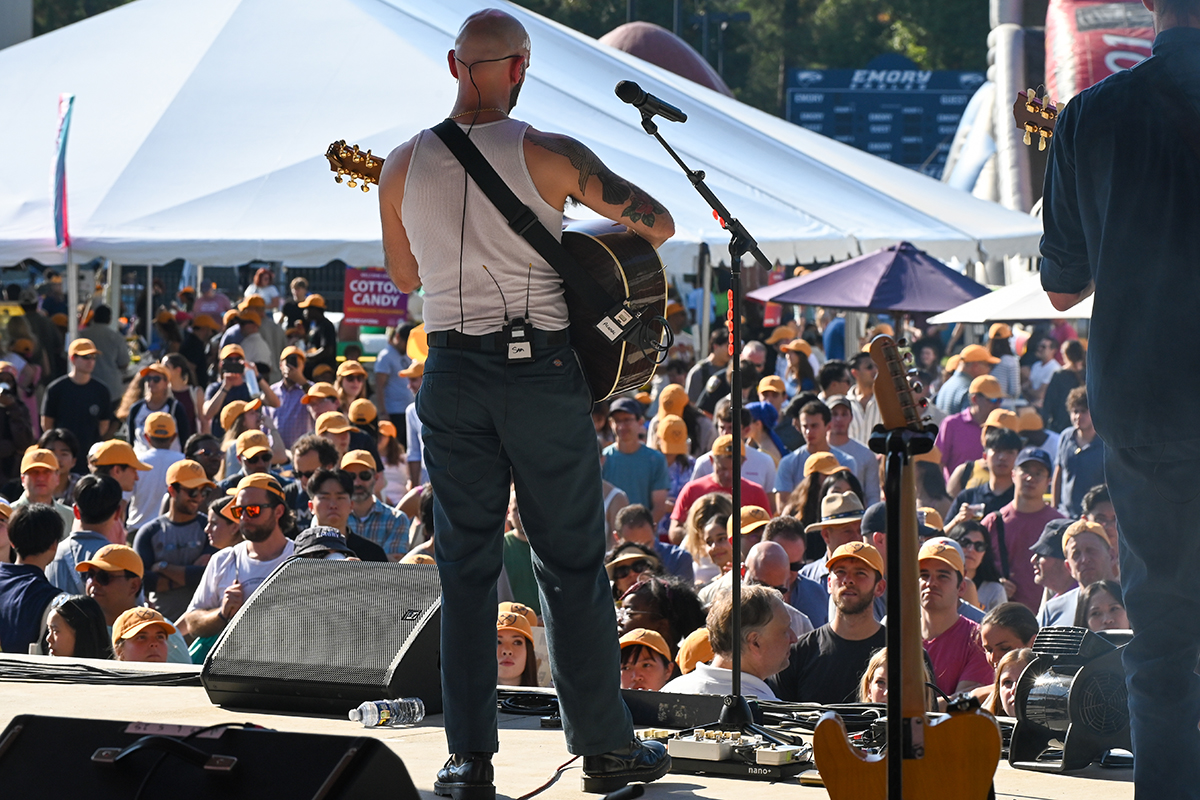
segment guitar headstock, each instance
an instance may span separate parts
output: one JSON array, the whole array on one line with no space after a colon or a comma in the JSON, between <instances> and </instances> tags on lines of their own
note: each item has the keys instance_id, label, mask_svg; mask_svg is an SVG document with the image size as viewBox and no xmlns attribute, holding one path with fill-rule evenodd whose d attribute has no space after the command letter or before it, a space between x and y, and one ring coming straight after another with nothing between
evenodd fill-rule
<instances>
[{"instance_id":1,"label":"guitar headstock","mask_svg":"<svg viewBox=\"0 0 1200 800\"><path fill-rule=\"evenodd\" d=\"M1047 95L1039 99L1032 88L1027 91L1019 92L1013 107L1014 118L1018 129L1024 131L1024 145L1031 145L1033 136L1039 136L1038 149L1044 152L1048 140L1052 138L1059 110L1057 106Z\"/></svg>"},{"instance_id":2,"label":"guitar headstock","mask_svg":"<svg viewBox=\"0 0 1200 800\"><path fill-rule=\"evenodd\" d=\"M869 347L869 353L877 368L877 374L874 385L874 393L881 415L883 427L889 430L908 428L914 431L923 431L922 412L908 379L908 366L894 339L886 335L879 335L872 340Z\"/></svg>"},{"instance_id":3,"label":"guitar headstock","mask_svg":"<svg viewBox=\"0 0 1200 800\"><path fill-rule=\"evenodd\" d=\"M348 146L344 139L330 144L326 154L331 169L335 173L335 182L343 183L343 176L349 176L348 186L355 189L361 181L361 191L368 192L370 184L378 184L384 158L372 154L370 150L361 151L358 145Z\"/></svg>"}]
</instances>

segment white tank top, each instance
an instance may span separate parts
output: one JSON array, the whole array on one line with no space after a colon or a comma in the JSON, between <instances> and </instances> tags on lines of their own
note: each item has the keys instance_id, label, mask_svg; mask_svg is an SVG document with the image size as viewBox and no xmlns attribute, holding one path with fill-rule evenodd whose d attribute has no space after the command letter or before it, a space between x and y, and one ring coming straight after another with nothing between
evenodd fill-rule
<instances>
[{"instance_id":1,"label":"white tank top","mask_svg":"<svg viewBox=\"0 0 1200 800\"><path fill-rule=\"evenodd\" d=\"M467 179L460 282L459 272L460 224L464 222L464 168L436 135L427 129L418 135L407 174L401 213L424 290L423 314L427 331L457 330L468 335L483 335L503 329L506 304L509 318L522 315L537 329L555 331L568 327L568 317L560 276L544 261L526 240L510 228L502 215L471 179ZM468 135L504 181L555 237L561 239L562 213L543 200L533 182L524 160L523 141L528 123L507 119L473 126ZM459 124L466 133L469 125Z\"/></svg>"}]
</instances>

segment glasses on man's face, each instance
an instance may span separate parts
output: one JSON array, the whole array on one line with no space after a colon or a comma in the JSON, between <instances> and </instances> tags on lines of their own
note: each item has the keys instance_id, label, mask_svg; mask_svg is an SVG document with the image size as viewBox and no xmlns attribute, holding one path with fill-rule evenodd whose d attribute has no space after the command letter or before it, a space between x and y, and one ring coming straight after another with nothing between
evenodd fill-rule
<instances>
[{"instance_id":1,"label":"glasses on man's face","mask_svg":"<svg viewBox=\"0 0 1200 800\"><path fill-rule=\"evenodd\" d=\"M359 481L363 483L370 483L374 481L375 475L374 471L365 470L354 473L349 473L352 475Z\"/></svg>"},{"instance_id":2,"label":"glasses on man's face","mask_svg":"<svg viewBox=\"0 0 1200 800\"><path fill-rule=\"evenodd\" d=\"M977 552L982 553L986 552L987 546L984 541L977 541L965 539L957 540L960 545L965 551L973 549Z\"/></svg>"},{"instance_id":3,"label":"glasses on man's face","mask_svg":"<svg viewBox=\"0 0 1200 800\"><path fill-rule=\"evenodd\" d=\"M256 505L232 506L230 510L234 518L240 520L244 517L251 519L257 518L266 510L272 507L270 506Z\"/></svg>"},{"instance_id":4,"label":"glasses on man's face","mask_svg":"<svg viewBox=\"0 0 1200 800\"><path fill-rule=\"evenodd\" d=\"M206 489L205 487L199 487L193 488L185 487L176 483L174 487L177 493L184 494L188 497L194 499L200 497L205 493Z\"/></svg>"},{"instance_id":5,"label":"glasses on man's face","mask_svg":"<svg viewBox=\"0 0 1200 800\"><path fill-rule=\"evenodd\" d=\"M248 459L244 459L246 465L253 465L268 464L272 457L270 453L262 453Z\"/></svg>"},{"instance_id":6,"label":"glasses on man's face","mask_svg":"<svg viewBox=\"0 0 1200 800\"><path fill-rule=\"evenodd\" d=\"M145 378L145 383L150 384L156 384L160 383L165 379L159 375L150 375Z\"/></svg>"},{"instance_id":7,"label":"glasses on man's face","mask_svg":"<svg viewBox=\"0 0 1200 800\"><path fill-rule=\"evenodd\" d=\"M86 574L86 580L91 581L101 586L107 586L112 580L118 580L127 579L125 571L114 572L110 572L102 570L89 569Z\"/></svg>"},{"instance_id":8,"label":"glasses on man's face","mask_svg":"<svg viewBox=\"0 0 1200 800\"><path fill-rule=\"evenodd\" d=\"M806 564L802 561L798 561L796 562L789 562L789 569L793 572L799 572Z\"/></svg>"},{"instance_id":9,"label":"glasses on man's face","mask_svg":"<svg viewBox=\"0 0 1200 800\"><path fill-rule=\"evenodd\" d=\"M96 358L96 354L88 354L84 355L78 355L74 357L77 359L88 361L94 361Z\"/></svg>"},{"instance_id":10,"label":"glasses on man's face","mask_svg":"<svg viewBox=\"0 0 1200 800\"><path fill-rule=\"evenodd\" d=\"M343 382L361 382L364 380L364 376L355 374L351 374L349 375L343 376Z\"/></svg>"},{"instance_id":11,"label":"glasses on man's face","mask_svg":"<svg viewBox=\"0 0 1200 800\"><path fill-rule=\"evenodd\" d=\"M316 470L302 471L296 470L293 474L302 480L306 481L310 479L312 475L316 472Z\"/></svg>"},{"instance_id":12,"label":"glasses on man's face","mask_svg":"<svg viewBox=\"0 0 1200 800\"><path fill-rule=\"evenodd\" d=\"M621 580L627 577L632 573L639 575L653 568L652 563L646 559L641 559L628 564L623 564L613 569L613 580Z\"/></svg>"},{"instance_id":13,"label":"glasses on man's face","mask_svg":"<svg viewBox=\"0 0 1200 800\"><path fill-rule=\"evenodd\" d=\"M745 584L752 586L766 586L776 590L781 594L786 595L788 590L786 586L772 586L755 578L748 578Z\"/></svg>"}]
</instances>

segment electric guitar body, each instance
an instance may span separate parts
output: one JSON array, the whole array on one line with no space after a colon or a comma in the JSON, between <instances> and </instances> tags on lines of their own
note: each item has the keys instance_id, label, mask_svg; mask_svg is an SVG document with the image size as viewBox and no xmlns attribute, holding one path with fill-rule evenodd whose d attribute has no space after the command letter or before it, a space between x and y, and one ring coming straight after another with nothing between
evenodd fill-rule
<instances>
[{"instance_id":1,"label":"electric guitar body","mask_svg":"<svg viewBox=\"0 0 1200 800\"><path fill-rule=\"evenodd\" d=\"M920 620L916 470L908 457L930 451L933 433L925 428L907 378L907 367L893 339L879 335L870 344L870 354L878 369L875 392L882 419L872 437L872 450L885 453L888 530L889 593L888 626L888 746L886 755L868 755L851 743L841 719L833 712L826 713L815 728L813 742L815 763L831 800L931 800L944 797L959 800L986 800L1001 753L1001 733L993 716L979 709L951 711L948 715L926 712L925 672ZM891 758L900 758L900 774L891 775ZM895 736L895 719L904 735Z\"/></svg>"}]
</instances>

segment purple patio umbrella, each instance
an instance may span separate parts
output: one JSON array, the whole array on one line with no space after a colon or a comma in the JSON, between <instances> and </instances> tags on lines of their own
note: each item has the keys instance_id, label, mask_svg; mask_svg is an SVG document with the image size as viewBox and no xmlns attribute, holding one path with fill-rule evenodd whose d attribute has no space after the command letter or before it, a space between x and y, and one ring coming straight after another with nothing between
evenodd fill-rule
<instances>
[{"instance_id":1,"label":"purple patio umbrella","mask_svg":"<svg viewBox=\"0 0 1200 800\"><path fill-rule=\"evenodd\" d=\"M989 293L988 288L960 274L907 242L901 243L818 270L812 273L747 292L747 297L756 301L810 305L866 312L939 313Z\"/></svg>"}]
</instances>

